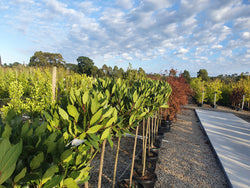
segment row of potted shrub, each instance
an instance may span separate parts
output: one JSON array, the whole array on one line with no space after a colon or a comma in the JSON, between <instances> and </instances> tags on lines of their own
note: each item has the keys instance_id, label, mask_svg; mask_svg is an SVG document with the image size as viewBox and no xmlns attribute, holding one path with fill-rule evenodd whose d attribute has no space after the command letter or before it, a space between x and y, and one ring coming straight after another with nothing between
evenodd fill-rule
<instances>
[{"instance_id":1,"label":"row of potted shrub","mask_svg":"<svg viewBox=\"0 0 250 188\"><path fill-rule=\"evenodd\" d=\"M117 184L118 188L131 187L131 186L141 188L153 188L157 180L157 175L153 172L155 171L157 162L159 158L159 153L161 145L162 140L165 132L169 132L171 127L171 121L167 120L161 120L157 115L152 118L148 118L147 121L143 119L142 127L143 135L142 151L136 159L133 155L131 170L130 179L126 179L120 180ZM136 136L135 138L135 149L136 147Z\"/></svg>"},{"instance_id":2,"label":"row of potted shrub","mask_svg":"<svg viewBox=\"0 0 250 188\"><path fill-rule=\"evenodd\" d=\"M112 137L119 137L118 141L127 133L131 134L131 130L138 130L140 121L154 117L160 107L168 107L166 103L172 90L167 82L147 80L139 80L135 81L107 79L91 79L87 78L82 82L81 87L73 88L65 92L65 95L61 96L59 103L55 101L43 114L43 120L38 119L26 121L16 115L14 111L10 110L0 127L0 134L1 138L0 143L1 148L5 148L1 154L3 158L0 163L0 184L3 188L5 186L20 187L24 186L43 187L51 187L56 186L65 187L78 187L79 184L83 184L88 187L89 174L91 167L91 163L97 152L101 152L98 188L101 187L102 169L106 141L113 145ZM11 154L12 158L7 158ZM114 185L116 181L114 177Z\"/></svg>"}]
</instances>

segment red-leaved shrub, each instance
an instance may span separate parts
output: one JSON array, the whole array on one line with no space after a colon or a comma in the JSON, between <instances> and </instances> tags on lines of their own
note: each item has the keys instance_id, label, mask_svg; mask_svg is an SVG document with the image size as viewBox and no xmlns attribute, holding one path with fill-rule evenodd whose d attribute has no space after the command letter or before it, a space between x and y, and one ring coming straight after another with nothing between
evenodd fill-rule
<instances>
[{"instance_id":1,"label":"red-leaved shrub","mask_svg":"<svg viewBox=\"0 0 250 188\"><path fill-rule=\"evenodd\" d=\"M181 109L181 105L184 105L188 103L188 95L192 94L191 93L190 86L191 85L187 84L186 80L182 75L182 74L178 77L177 78L171 69L170 73L173 73L168 76L166 80L170 85L172 89L172 92L170 96L169 103L168 101L169 108L161 110L163 118L166 120L168 119L172 121L173 120L177 118L177 114L179 113Z\"/></svg>"}]
</instances>

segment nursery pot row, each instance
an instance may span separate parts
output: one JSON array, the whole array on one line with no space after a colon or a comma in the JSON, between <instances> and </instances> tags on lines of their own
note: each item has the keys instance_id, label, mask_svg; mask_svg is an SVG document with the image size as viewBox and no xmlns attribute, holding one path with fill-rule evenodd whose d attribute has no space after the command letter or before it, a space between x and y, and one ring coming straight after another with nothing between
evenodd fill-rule
<instances>
[{"instance_id":1,"label":"nursery pot row","mask_svg":"<svg viewBox=\"0 0 250 188\"><path fill-rule=\"evenodd\" d=\"M133 179L131 186L135 188L153 188L157 180L157 176L154 171L155 171L157 162L159 157L159 152L161 145L163 137L164 139L164 134L165 132L169 132L171 127L171 121L166 121L162 120L161 126L159 126L157 133L158 134L154 136L154 141L150 148L150 151L147 147L146 152L146 156L145 161L146 159L145 166L145 170L143 173L143 152L139 154L138 159L137 158L134 162ZM120 188L125 188L125 187L129 188L129 184L130 180L129 179L125 179L118 182L117 183L117 187ZM146 143L149 144L151 143Z\"/></svg>"}]
</instances>

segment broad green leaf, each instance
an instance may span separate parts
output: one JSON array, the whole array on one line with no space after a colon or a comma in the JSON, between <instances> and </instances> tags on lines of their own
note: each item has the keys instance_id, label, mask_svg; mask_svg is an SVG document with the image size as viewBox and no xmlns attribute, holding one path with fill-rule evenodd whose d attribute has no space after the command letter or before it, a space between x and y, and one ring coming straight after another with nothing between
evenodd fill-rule
<instances>
[{"instance_id":1,"label":"broad green leaf","mask_svg":"<svg viewBox=\"0 0 250 188\"><path fill-rule=\"evenodd\" d=\"M48 169L44 174L42 178L42 184L44 184L50 179L51 179L58 170L58 167L55 165L54 165Z\"/></svg>"},{"instance_id":2,"label":"broad green leaf","mask_svg":"<svg viewBox=\"0 0 250 188\"><path fill-rule=\"evenodd\" d=\"M50 141L53 142L56 140L57 134L58 133L54 132L46 139L45 144Z\"/></svg>"},{"instance_id":3,"label":"broad green leaf","mask_svg":"<svg viewBox=\"0 0 250 188\"><path fill-rule=\"evenodd\" d=\"M69 115L72 115L70 116L74 117L74 118L77 123L79 116L79 114L75 106L71 105L68 105L67 108Z\"/></svg>"},{"instance_id":4,"label":"broad green leaf","mask_svg":"<svg viewBox=\"0 0 250 188\"><path fill-rule=\"evenodd\" d=\"M83 140L86 136L86 132L83 132L79 137L79 139Z\"/></svg>"},{"instance_id":5,"label":"broad green leaf","mask_svg":"<svg viewBox=\"0 0 250 188\"><path fill-rule=\"evenodd\" d=\"M107 88L105 91L106 96L109 98L110 94L109 90Z\"/></svg>"},{"instance_id":6,"label":"broad green leaf","mask_svg":"<svg viewBox=\"0 0 250 188\"><path fill-rule=\"evenodd\" d=\"M141 118L146 116L147 112L142 112L140 115Z\"/></svg>"},{"instance_id":7,"label":"broad green leaf","mask_svg":"<svg viewBox=\"0 0 250 188\"><path fill-rule=\"evenodd\" d=\"M89 142L85 142L87 145L91 146L91 147L94 146L95 149L97 149L98 151L100 151L99 145L98 142L95 141L91 139L89 139ZM90 142L90 143L89 143Z\"/></svg>"},{"instance_id":8,"label":"broad green leaf","mask_svg":"<svg viewBox=\"0 0 250 188\"><path fill-rule=\"evenodd\" d=\"M168 104L164 104L164 105L159 106L162 108L169 108L169 105Z\"/></svg>"},{"instance_id":9,"label":"broad green leaf","mask_svg":"<svg viewBox=\"0 0 250 188\"><path fill-rule=\"evenodd\" d=\"M53 179L51 179L45 183L46 184L42 187L45 188L50 188L55 187L60 184L61 180L62 182L63 176L61 175L56 175L51 178Z\"/></svg>"},{"instance_id":10,"label":"broad green leaf","mask_svg":"<svg viewBox=\"0 0 250 188\"><path fill-rule=\"evenodd\" d=\"M73 150L69 149L65 151L61 154L61 156L60 157L62 161L66 163L70 161L72 158L72 151Z\"/></svg>"},{"instance_id":11,"label":"broad green leaf","mask_svg":"<svg viewBox=\"0 0 250 188\"><path fill-rule=\"evenodd\" d=\"M138 95L136 90L133 95L133 102L136 102L138 98Z\"/></svg>"},{"instance_id":12,"label":"broad green leaf","mask_svg":"<svg viewBox=\"0 0 250 188\"><path fill-rule=\"evenodd\" d=\"M66 132L64 132L63 136L65 140L68 140L69 136L70 135Z\"/></svg>"},{"instance_id":13,"label":"broad green leaf","mask_svg":"<svg viewBox=\"0 0 250 188\"><path fill-rule=\"evenodd\" d=\"M88 134L89 137L96 142L99 142L100 140L100 138L95 134Z\"/></svg>"},{"instance_id":14,"label":"broad green leaf","mask_svg":"<svg viewBox=\"0 0 250 188\"><path fill-rule=\"evenodd\" d=\"M11 148L11 143L10 145L9 139L3 138L5 139L0 140L0 146L1 150L0 155L0 164L3 159L7 151Z\"/></svg>"},{"instance_id":15,"label":"broad green leaf","mask_svg":"<svg viewBox=\"0 0 250 188\"><path fill-rule=\"evenodd\" d=\"M112 128L107 128L109 129L106 129L103 133L101 137L101 141L102 140L106 139L109 135L110 133L110 129Z\"/></svg>"},{"instance_id":16,"label":"broad green leaf","mask_svg":"<svg viewBox=\"0 0 250 188\"><path fill-rule=\"evenodd\" d=\"M56 142L51 141L47 141L46 144L48 148L47 149L47 153L53 153L56 149L57 145Z\"/></svg>"},{"instance_id":17,"label":"broad green leaf","mask_svg":"<svg viewBox=\"0 0 250 188\"><path fill-rule=\"evenodd\" d=\"M39 136L39 138L35 146L36 149L39 145L41 141L41 136Z\"/></svg>"},{"instance_id":18,"label":"broad green leaf","mask_svg":"<svg viewBox=\"0 0 250 188\"><path fill-rule=\"evenodd\" d=\"M95 133L100 130L103 126L104 125L96 125L88 129L86 133L91 134Z\"/></svg>"},{"instance_id":19,"label":"broad green leaf","mask_svg":"<svg viewBox=\"0 0 250 188\"><path fill-rule=\"evenodd\" d=\"M116 87L115 83L112 88L112 93L111 91L112 95L115 91Z\"/></svg>"},{"instance_id":20,"label":"broad green leaf","mask_svg":"<svg viewBox=\"0 0 250 188\"><path fill-rule=\"evenodd\" d=\"M111 133L108 137L108 141L112 149L113 149L113 144L114 144L111 138L112 138L112 137Z\"/></svg>"},{"instance_id":21,"label":"broad green leaf","mask_svg":"<svg viewBox=\"0 0 250 188\"><path fill-rule=\"evenodd\" d=\"M113 113L114 109L115 108L110 107L103 115L103 118L108 117Z\"/></svg>"},{"instance_id":22,"label":"broad green leaf","mask_svg":"<svg viewBox=\"0 0 250 188\"><path fill-rule=\"evenodd\" d=\"M110 118L108 122L107 122L105 127L109 127L110 126L114 123L117 118L115 117L111 117L113 118Z\"/></svg>"},{"instance_id":23,"label":"broad green leaf","mask_svg":"<svg viewBox=\"0 0 250 188\"><path fill-rule=\"evenodd\" d=\"M47 123L45 123L41 124L35 131L35 133L37 136L41 136L43 132L44 133L46 131L47 127Z\"/></svg>"},{"instance_id":24,"label":"broad green leaf","mask_svg":"<svg viewBox=\"0 0 250 188\"><path fill-rule=\"evenodd\" d=\"M40 167L41 163L44 161L44 156L43 152L41 152L31 160L30 165L31 169L33 170L39 167Z\"/></svg>"},{"instance_id":25,"label":"broad green leaf","mask_svg":"<svg viewBox=\"0 0 250 188\"><path fill-rule=\"evenodd\" d=\"M95 114L99 107L99 103L97 99L97 96L95 96L91 101L91 113L94 114Z\"/></svg>"},{"instance_id":26,"label":"broad green leaf","mask_svg":"<svg viewBox=\"0 0 250 188\"><path fill-rule=\"evenodd\" d=\"M134 115L135 114L131 115L129 121L129 125L132 125L134 121L135 117Z\"/></svg>"},{"instance_id":27,"label":"broad green leaf","mask_svg":"<svg viewBox=\"0 0 250 188\"><path fill-rule=\"evenodd\" d=\"M88 181L89 172L90 174L91 167L85 167L85 168L81 170L81 172L77 178L75 178L75 180L78 184L80 181L81 184L85 182L87 179Z\"/></svg>"},{"instance_id":28,"label":"broad green leaf","mask_svg":"<svg viewBox=\"0 0 250 188\"><path fill-rule=\"evenodd\" d=\"M82 155L80 154L78 154L75 161L75 164L78 165L82 163Z\"/></svg>"},{"instance_id":29,"label":"broad green leaf","mask_svg":"<svg viewBox=\"0 0 250 188\"><path fill-rule=\"evenodd\" d=\"M84 93L82 97L82 101L84 105L85 104L88 102L89 98L89 92L88 91Z\"/></svg>"},{"instance_id":30,"label":"broad green leaf","mask_svg":"<svg viewBox=\"0 0 250 188\"><path fill-rule=\"evenodd\" d=\"M8 139L10 137L12 129L7 123L4 129L4 131L1 137L3 138L7 138Z\"/></svg>"},{"instance_id":31,"label":"broad green leaf","mask_svg":"<svg viewBox=\"0 0 250 188\"><path fill-rule=\"evenodd\" d=\"M59 113L61 117L65 120L68 120L69 118L67 112L62 109L63 108L58 107L59 109Z\"/></svg>"},{"instance_id":32,"label":"broad green leaf","mask_svg":"<svg viewBox=\"0 0 250 188\"><path fill-rule=\"evenodd\" d=\"M63 181L63 185L64 185L69 188L79 188L79 187L75 181L74 182L73 178L68 178Z\"/></svg>"},{"instance_id":33,"label":"broad green leaf","mask_svg":"<svg viewBox=\"0 0 250 188\"><path fill-rule=\"evenodd\" d=\"M12 147L7 139L5 139L1 141L0 146L1 150L0 159L0 173L1 171L0 180L0 184L4 183L7 179L11 176L15 169L17 160L22 151L22 140L17 144L13 146ZM5 151L4 153L2 152Z\"/></svg>"},{"instance_id":34,"label":"broad green leaf","mask_svg":"<svg viewBox=\"0 0 250 188\"><path fill-rule=\"evenodd\" d=\"M69 123L68 129L69 133L73 136L75 136L75 134L73 132L72 126L72 122L70 120Z\"/></svg>"},{"instance_id":35,"label":"broad green leaf","mask_svg":"<svg viewBox=\"0 0 250 188\"><path fill-rule=\"evenodd\" d=\"M25 177L25 175L27 170L26 166L25 168L23 168L21 172L16 176L15 175L14 182L16 183L17 182L24 177Z\"/></svg>"},{"instance_id":36,"label":"broad green leaf","mask_svg":"<svg viewBox=\"0 0 250 188\"><path fill-rule=\"evenodd\" d=\"M70 93L70 100L72 104L74 104L76 100L76 98L74 94L73 88L71 88Z\"/></svg>"},{"instance_id":37,"label":"broad green leaf","mask_svg":"<svg viewBox=\"0 0 250 188\"><path fill-rule=\"evenodd\" d=\"M47 111L43 112L43 114L45 117L47 121L51 121L52 120L52 116L47 112L45 112Z\"/></svg>"},{"instance_id":38,"label":"broad green leaf","mask_svg":"<svg viewBox=\"0 0 250 188\"><path fill-rule=\"evenodd\" d=\"M21 133L21 137L25 137L24 136L27 132L29 129L29 123L27 120L27 123L26 121L22 127Z\"/></svg>"},{"instance_id":39,"label":"broad green leaf","mask_svg":"<svg viewBox=\"0 0 250 188\"><path fill-rule=\"evenodd\" d=\"M92 117L90 121L90 125L96 124L100 119L102 115L102 109L101 109L95 113Z\"/></svg>"}]
</instances>

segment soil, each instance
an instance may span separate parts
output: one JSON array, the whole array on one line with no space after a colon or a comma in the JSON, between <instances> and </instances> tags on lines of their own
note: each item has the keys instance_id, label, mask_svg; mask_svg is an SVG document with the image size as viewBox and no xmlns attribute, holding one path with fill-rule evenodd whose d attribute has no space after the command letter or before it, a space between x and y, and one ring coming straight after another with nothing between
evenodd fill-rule
<instances>
[{"instance_id":1,"label":"soil","mask_svg":"<svg viewBox=\"0 0 250 188\"><path fill-rule=\"evenodd\" d=\"M156 165L156 172L158 179L155 186L157 188L180 187L229 187L226 177L214 153L210 146L206 136L205 136L200 128L198 119L194 111L195 108L218 111L229 112L249 122L250 122L250 111L236 111L226 107L217 106L217 110L207 105L201 108L194 104L190 104L183 107L181 112L178 116L176 121L172 123L171 131L164 134L163 141L159 153L159 159ZM117 171L116 182L125 179L129 179L130 174L133 149L134 137L128 136L121 139L118 166ZM107 141L106 147L104 164L102 182L102 188L112 188L113 171L117 146L117 139L113 139L114 143L113 150ZM100 154L98 154L90 165L94 168L91 171L91 177L89 181L89 188L96 188L98 180ZM142 140L138 138L136 151L137 159L142 150ZM143 130L139 130L140 135Z\"/></svg>"}]
</instances>

